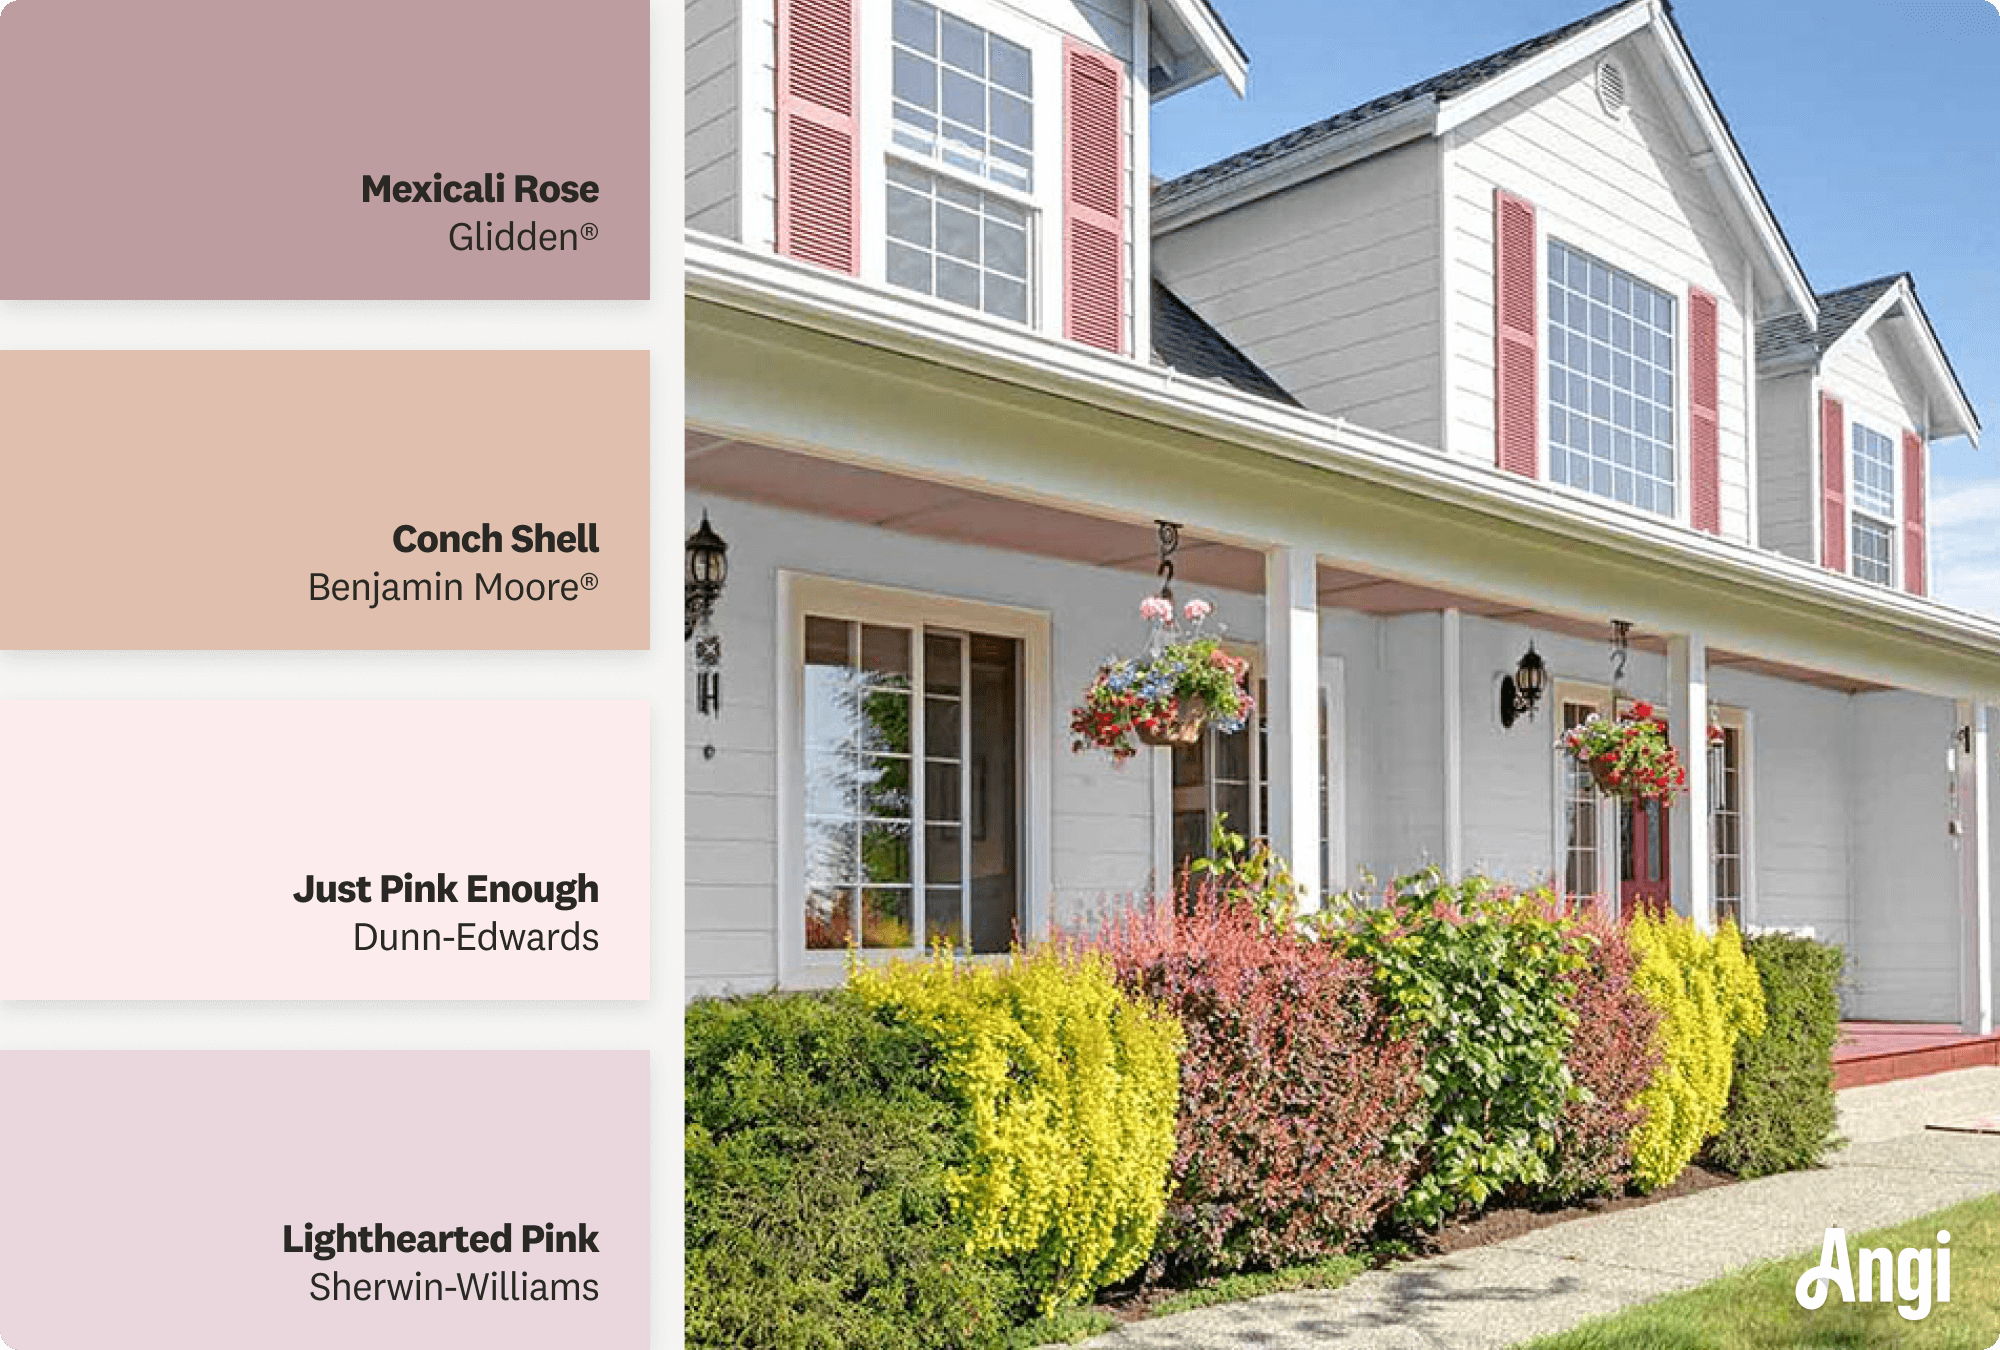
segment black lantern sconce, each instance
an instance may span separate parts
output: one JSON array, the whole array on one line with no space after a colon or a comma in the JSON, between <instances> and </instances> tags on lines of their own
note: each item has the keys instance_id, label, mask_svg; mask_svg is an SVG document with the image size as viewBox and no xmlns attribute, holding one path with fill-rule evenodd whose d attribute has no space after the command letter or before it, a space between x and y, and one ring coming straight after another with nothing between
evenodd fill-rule
<instances>
[{"instance_id":1,"label":"black lantern sconce","mask_svg":"<svg viewBox=\"0 0 2000 1350\"><path fill-rule=\"evenodd\" d=\"M699 528L686 539L685 616L685 639L695 640L697 708L703 715L718 716L721 705L720 661L722 640L711 628L712 614L726 581L728 544L712 529L705 510ZM705 749L705 755L712 756L712 749Z\"/></svg>"},{"instance_id":2,"label":"black lantern sconce","mask_svg":"<svg viewBox=\"0 0 2000 1350\"><path fill-rule=\"evenodd\" d=\"M1533 717L1547 684L1547 668L1532 642L1511 676L1503 676L1500 688L1500 720L1503 728L1511 728L1521 716Z\"/></svg>"}]
</instances>

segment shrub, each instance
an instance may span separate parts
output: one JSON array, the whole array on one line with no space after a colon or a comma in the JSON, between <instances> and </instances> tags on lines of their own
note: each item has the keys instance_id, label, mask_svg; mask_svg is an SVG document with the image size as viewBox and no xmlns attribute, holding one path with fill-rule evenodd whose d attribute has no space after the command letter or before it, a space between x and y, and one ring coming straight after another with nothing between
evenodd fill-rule
<instances>
[{"instance_id":1,"label":"shrub","mask_svg":"<svg viewBox=\"0 0 2000 1350\"><path fill-rule=\"evenodd\" d=\"M1762 991L1733 924L1712 935L1701 934L1690 920L1669 914L1658 918L1642 914L1631 919L1628 934L1639 959L1633 983L1662 1016L1657 1039L1662 1064L1637 1101L1643 1117L1633 1139L1634 1183L1648 1192L1673 1181L1722 1124L1729 1099L1736 1044L1740 1036L1762 1034L1765 1020Z\"/></svg>"},{"instance_id":2,"label":"shrub","mask_svg":"<svg viewBox=\"0 0 2000 1350\"><path fill-rule=\"evenodd\" d=\"M1415 1161L1415 1174L1396 1215L1407 1222L1429 1227L1502 1195L1536 1193L1549 1182L1549 1161L1574 1090L1565 1057L1575 1016L1563 994L1586 957L1587 942L1546 893L1505 893L1478 879L1452 885L1433 872L1395 882L1380 909L1342 901L1320 924L1335 947L1374 965L1376 989L1391 1010L1395 1033L1413 1038L1422 1050L1422 1105L1403 1144Z\"/></svg>"},{"instance_id":3,"label":"shrub","mask_svg":"<svg viewBox=\"0 0 2000 1350\"><path fill-rule=\"evenodd\" d=\"M1004 1332L1015 1293L1007 1274L965 1256L969 1230L952 1215L948 1183L972 1158L972 1139L959 1111L937 1092L937 1054L929 1038L913 1028L890 1025L849 994L696 1002L686 1013L686 1343L690 1346L750 1350L935 1350L995 1343Z\"/></svg>"},{"instance_id":4,"label":"shrub","mask_svg":"<svg viewBox=\"0 0 2000 1350\"><path fill-rule=\"evenodd\" d=\"M1712 1161L1738 1175L1752 1177L1815 1166L1831 1142L1836 1123L1832 1051L1839 1034L1838 984L1845 958L1841 948L1800 937L1774 933L1750 937L1744 945L1762 987L1766 1016L1765 1032L1739 1040L1724 1127L1709 1149Z\"/></svg>"},{"instance_id":5,"label":"shrub","mask_svg":"<svg viewBox=\"0 0 2000 1350\"><path fill-rule=\"evenodd\" d=\"M947 953L922 961L853 969L849 984L868 1004L931 1037L940 1048L942 1080L966 1113L974 1142L970 1164L952 1183L953 1201L969 1230L969 1252L1012 1265L1044 1312L1139 1270L1152 1247L1164 1205L1168 1167L1174 1153L1179 1031L1169 1015L1120 991L1108 962L1092 954L1044 949L999 965L957 966Z\"/></svg>"},{"instance_id":6,"label":"shrub","mask_svg":"<svg viewBox=\"0 0 2000 1350\"><path fill-rule=\"evenodd\" d=\"M1589 959L1571 975L1568 1000L1575 1022L1566 1058L1576 1090L1558 1128L1549 1179L1540 1198L1563 1202L1621 1191L1630 1180L1634 1132L1642 1117L1635 1103L1660 1065L1660 1053L1655 1041L1660 1014L1632 985L1637 958L1623 929L1594 909L1579 914L1578 925L1591 943Z\"/></svg>"},{"instance_id":7,"label":"shrub","mask_svg":"<svg viewBox=\"0 0 2000 1350\"><path fill-rule=\"evenodd\" d=\"M1151 1265L1152 1275L1189 1278L1324 1260L1368 1233L1394 1203L1409 1173L1408 1159L1395 1145L1419 1099L1415 1046L1389 1034L1367 967L1287 924L1271 924L1258 912L1259 884L1228 873L1186 879L1177 902L1127 914L1096 938L1127 990L1157 1002L1179 1019L1185 1034L1178 1133L1166 1211Z\"/></svg>"}]
</instances>

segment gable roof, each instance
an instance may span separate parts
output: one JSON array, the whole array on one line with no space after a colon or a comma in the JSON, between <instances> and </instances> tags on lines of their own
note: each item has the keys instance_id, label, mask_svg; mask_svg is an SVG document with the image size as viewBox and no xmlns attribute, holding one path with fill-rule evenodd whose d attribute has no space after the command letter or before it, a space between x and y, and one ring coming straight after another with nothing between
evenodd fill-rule
<instances>
[{"instance_id":1,"label":"gable roof","mask_svg":"<svg viewBox=\"0 0 2000 1350\"><path fill-rule=\"evenodd\" d=\"M1301 406L1290 394L1157 279L1151 284L1152 308L1151 331L1154 363L1190 377L1219 381L1238 390L1294 406Z\"/></svg>"},{"instance_id":2,"label":"gable roof","mask_svg":"<svg viewBox=\"0 0 2000 1350\"><path fill-rule=\"evenodd\" d=\"M1817 322L1815 295L1796 256L1674 20L1669 0L1621 0L1575 21L1342 112L1164 183L1153 192L1154 229L1160 233L1406 143L1457 127L1505 99L1639 32L1652 32L1660 65L1690 112L1689 131L1706 143L1695 155L1721 201L1734 206L1766 276L1776 281L1766 294L1780 295L1809 322Z\"/></svg>"},{"instance_id":3,"label":"gable roof","mask_svg":"<svg viewBox=\"0 0 2000 1350\"><path fill-rule=\"evenodd\" d=\"M1911 367L1926 384L1926 392L1938 399L1929 433L1933 439L1965 434L1976 446L1981 428L1977 414L1918 297L1913 275L1901 272L1819 295L1819 321L1815 327L1792 315L1758 325L1755 354L1761 370L1783 370L1814 366L1851 334L1868 332L1883 318L1901 310L1908 324L1891 331L1891 336L1904 345L1911 358Z\"/></svg>"},{"instance_id":4,"label":"gable roof","mask_svg":"<svg viewBox=\"0 0 2000 1350\"><path fill-rule=\"evenodd\" d=\"M1647 0L1622 0L1566 25L1348 109L1176 178L1155 189L1153 200L1157 210L1201 190L1244 175L1254 169L1313 146L1359 124L1429 97L1441 101L1471 90L1620 11L1644 4Z\"/></svg>"}]
</instances>

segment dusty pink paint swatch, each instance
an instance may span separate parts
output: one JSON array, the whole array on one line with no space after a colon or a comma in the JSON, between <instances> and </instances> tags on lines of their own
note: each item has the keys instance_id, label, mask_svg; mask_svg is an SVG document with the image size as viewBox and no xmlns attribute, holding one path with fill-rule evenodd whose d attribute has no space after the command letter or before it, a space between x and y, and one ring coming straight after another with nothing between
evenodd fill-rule
<instances>
[{"instance_id":1,"label":"dusty pink paint swatch","mask_svg":"<svg viewBox=\"0 0 2000 1350\"><path fill-rule=\"evenodd\" d=\"M650 860L649 707L639 701L0 701L0 1000L292 1000L645 999L649 996Z\"/></svg>"},{"instance_id":2,"label":"dusty pink paint swatch","mask_svg":"<svg viewBox=\"0 0 2000 1350\"><path fill-rule=\"evenodd\" d=\"M335 5L242 0L14 0L0 9L0 177L8 202L0 217L0 299L645 298L649 295L649 10L645 0L343 0ZM466 201L468 183L484 198L496 175L504 179L503 199Z\"/></svg>"},{"instance_id":3,"label":"dusty pink paint swatch","mask_svg":"<svg viewBox=\"0 0 2000 1350\"><path fill-rule=\"evenodd\" d=\"M649 1070L644 1052L14 1052L0 1052L0 1215L0 1341L19 1350L132 1350L193 1345L208 1350L433 1350L447 1346L532 1350L561 1346L638 1350L649 1344ZM286 1249L285 1226L298 1247L308 1222L318 1228L408 1231L506 1232L506 1253L339 1252L330 1261ZM590 1238L597 1251L565 1251L560 1237L524 1250L528 1226ZM359 1280L382 1299L333 1298L336 1276L348 1293ZM533 1293L535 1280L554 1298L496 1298L498 1290ZM407 1295L421 1271L423 1297L388 1298L395 1285Z\"/></svg>"},{"instance_id":4,"label":"dusty pink paint swatch","mask_svg":"<svg viewBox=\"0 0 2000 1350\"><path fill-rule=\"evenodd\" d=\"M56 650L362 649L645 649L649 640L649 356L634 351L0 351L0 648Z\"/></svg>"}]
</instances>

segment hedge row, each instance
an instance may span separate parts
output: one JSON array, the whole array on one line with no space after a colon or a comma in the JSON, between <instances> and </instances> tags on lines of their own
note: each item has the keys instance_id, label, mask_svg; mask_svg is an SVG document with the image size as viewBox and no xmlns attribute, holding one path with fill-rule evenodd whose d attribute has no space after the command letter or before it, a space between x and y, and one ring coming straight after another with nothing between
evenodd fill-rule
<instances>
[{"instance_id":1,"label":"hedge row","mask_svg":"<svg viewBox=\"0 0 2000 1350\"><path fill-rule=\"evenodd\" d=\"M1172 901L995 966L932 960L855 968L844 992L696 1004L688 1013L688 1344L741 1348L993 1346L1023 1320L1136 1275L1176 1281L1323 1259L1391 1231L1420 1232L1497 1202L1544 1205L1671 1182L1706 1143L1710 1162L1750 1175L1813 1164L1830 1140L1838 951L1796 938L1702 935L1683 919L1638 919L1626 927L1566 911L1549 896L1418 876L1302 920L1291 914L1281 865L1262 852L1224 852L1231 863L1189 879Z\"/></svg>"}]
</instances>

